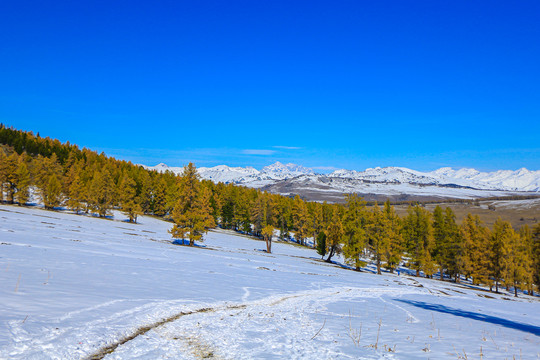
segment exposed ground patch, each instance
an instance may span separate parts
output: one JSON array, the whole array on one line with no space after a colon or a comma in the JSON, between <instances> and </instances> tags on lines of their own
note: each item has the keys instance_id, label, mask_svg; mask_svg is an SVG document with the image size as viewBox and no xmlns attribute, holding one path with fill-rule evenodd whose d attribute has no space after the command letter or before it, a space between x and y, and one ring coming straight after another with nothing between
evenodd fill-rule
<instances>
[{"instance_id":1,"label":"exposed ground patch","mask_svg":"<svg viewBox=\"0 0 540 360\"><path fill-rule=\"evenodd\" d=\"M223 307L214 308L202 308L197 310L186 312L182 312L166 318L154 323L140 327L131 334L122 338L115 342L100 349L96 352L85 358L88 360L100 360L109 354L113 353L118 347L140 336L145 334L149 331L156 328L171 322L175 321L184 316L195 314L215 311L225 309L242 309L246 307L246 305L235 305L222 308Z\"/></svg>"}]
</instances>

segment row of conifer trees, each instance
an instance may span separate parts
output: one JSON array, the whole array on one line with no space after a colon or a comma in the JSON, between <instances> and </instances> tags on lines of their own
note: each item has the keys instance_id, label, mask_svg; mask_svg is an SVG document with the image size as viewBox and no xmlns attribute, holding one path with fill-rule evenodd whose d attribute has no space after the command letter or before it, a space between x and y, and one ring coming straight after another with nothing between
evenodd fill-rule
<instances>
[{"instance_id":1,"label":"row of conifer trees","mask_svg":"<svg viewBox=\"0 0 540 360\"><path fill-rule=\"evenodd\" d=\"M186 166L183 174L178 176L170 172L160 173L86 149L80 150L77 146L0 125L0 195L3 202L25 205L34 193L48 209L64 206L78 213L90 213L103 217L108 216L113 208L122 210L131 221L135 222L141 213L162 216L175 222L171 231L172 237L189 239L191 245L201 240L205 231L216 226L252 234L265 239L270 253L272 236L275 230L281 239L293 239L300 244L308 246L308 239L315 239L316 250L328 261L339 252L353 268L360 270L369 261L375 265L379 274L384 267L392 272L403 262L418 275L454 279L470 278L476 284L494 286L496 291L500 285L522 289L531 292L540 284L540 224L532 230L525 226L517 231L507 222L499 219L491 230L483 225L478 216L467 215L459 225L452 210L438 207L432 213L419 205L411 205L406 216L400 218L388 201L382 206L367 206L363 199L355 195L347 195L345 205L302 201L300 197L287 197L229 184L217 183L200 179L193 164Z\"/></svg>"}]
</instances>

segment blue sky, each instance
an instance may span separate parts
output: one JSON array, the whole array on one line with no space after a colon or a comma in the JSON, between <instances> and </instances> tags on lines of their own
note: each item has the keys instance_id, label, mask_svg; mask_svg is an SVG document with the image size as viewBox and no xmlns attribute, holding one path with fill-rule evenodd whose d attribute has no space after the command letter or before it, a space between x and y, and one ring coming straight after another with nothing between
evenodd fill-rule
<instances>
[{"instance_id":1,"label":"blue sky","mask_svg":"<svg viewBox=\"0 0 540 360\"><path fill-rule=\"evenodd\" d=\"M192 160L198 166L228 165L261 167L276 161L297 163L319 169L344 168L360 170L377 166L402 166L429 171L443 166L474 167L483 170L526 168L540 170L540 1L399 1L79 1L4 1L0 6L0 123L32 131L138 163L152 165L162 162L178 167Z\"/></svg>"}]
</instances>

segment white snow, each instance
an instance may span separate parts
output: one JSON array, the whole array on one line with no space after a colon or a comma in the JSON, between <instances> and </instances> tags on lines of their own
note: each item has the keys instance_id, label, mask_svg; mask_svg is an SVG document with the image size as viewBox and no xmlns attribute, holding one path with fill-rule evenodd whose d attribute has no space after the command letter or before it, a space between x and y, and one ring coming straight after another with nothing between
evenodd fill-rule
<instances>
[{"instance_id":1,"label":"white snow","mask_svg":"<svg viewBox=\"0 0 540 360\"><path fill-rule=\"evenodd\" d=\"M141 216L139 224L128 224L118 212L114 221L37 209L0 205L0 359L74 359L85 358L147 326L149 330L112 349L106 359L189 359L204 358L227 359L366 359L469 358L509 358L536 359L540 357L540 316L538 299L523 295L516 299L507 294L497 295L473 289L469 286L412 277L402 272L400 276L389 274L378 276L369 271L360 273L320 261L314 250L275 242L272 255L264 252L264 243L223 230L210 232L202 247L173 246L168 231L172 224L151 217Z\"/></svg>"}]
</instances>

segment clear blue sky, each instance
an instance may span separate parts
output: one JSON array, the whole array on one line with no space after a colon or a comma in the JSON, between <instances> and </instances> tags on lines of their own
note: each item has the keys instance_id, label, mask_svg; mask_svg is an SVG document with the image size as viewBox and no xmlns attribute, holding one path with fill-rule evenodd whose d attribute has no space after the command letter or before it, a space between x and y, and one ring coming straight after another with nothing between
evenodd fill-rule
<instances>
[{"instance_id":1,"label":"clear blue sky","mask_svg":"<svg viewBox=\"0 0 540 360\"><path fill-rule=\"evenodd\" d=\"M0 123L36 132L139 163L153 165L162 162L178 167L192 160L198 166L228 165L261 167L277 160L323 169L335 167L360 170L376 166L404 166L420 170L432 170L442 166L473 167L483 170L526 168L540 170L540 1L251 1L2 1L0 5Z\"/></svg>"}]
</instances>

